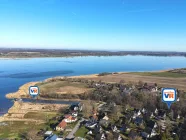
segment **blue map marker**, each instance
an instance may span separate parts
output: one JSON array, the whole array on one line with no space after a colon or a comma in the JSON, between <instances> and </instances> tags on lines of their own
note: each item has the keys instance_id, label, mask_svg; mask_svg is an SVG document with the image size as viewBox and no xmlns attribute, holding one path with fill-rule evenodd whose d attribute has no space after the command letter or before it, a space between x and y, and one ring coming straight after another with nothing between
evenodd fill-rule
<instances>
[{"instance_id":1,"label":"blue map marker","mask_svg":"<svg viewBox=\"0 0 186 140\"><path fill-rule=\"evenodd\" d=\"M169 109L170 109L172 103L176 102L177 100L177 96L176 89L172 88L164 88L162 91L162 101L166 103Z\"/></svg>"},{"instance_id":2,"label":"blue map marker","mask_svg":"<svg viewBox=\"0 0 186 140\"><path fill-rule=\"evenodd\" d=\"M39 94L39 87L35 86L31 86L30 85L29 90L30 97L31 95L33 99L34 98L38 96Z\"/></svg>"}]
</instances>

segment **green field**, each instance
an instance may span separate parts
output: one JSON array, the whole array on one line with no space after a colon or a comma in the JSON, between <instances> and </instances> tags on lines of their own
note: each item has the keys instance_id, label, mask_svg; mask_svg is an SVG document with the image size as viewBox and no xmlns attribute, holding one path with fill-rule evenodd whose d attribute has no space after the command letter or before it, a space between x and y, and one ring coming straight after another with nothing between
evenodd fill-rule
<instances>
[{"instance_id":1,"label":"green field","mask_svg":"<svg viewBox=\"0 0 186 140\"><path fill-rule=\"evenodd\" d=\"M183 78L186 77L186 73L180 73L166 72L133 72L130 74L134 74L144 76L150 76L165 77L179 78Z\"/></svg>"},{"instance_id":2,"label":"green field","mask_svg":"<svg viewBox=\"0 0 186 140\"><path fill-rule=\"evenodd\" d=\"M18 121L7 121L9 122L4 122L8 124L9 125L4 126L0 126L0 139L3 138L16 139L14 138L20 139L21 135L30 130L35 130L33 131L37 132L41 129L49 128L50 127L46 125L48 124L39 124L35 122ZM38 120L48 121L50 119L56 116L57 113L55 112L27 112L29 113L25 114L24 118Z\"/></svg>"},{"instance_id":3,"label":"green field","mask_svg":"<svg viewBox=\"0 0 186 140\"><path fill-rule=\"evenodd\" d=\"M83 126L79 129L78 130L75 134L76 137L80 137L85 138L86 135L88 131L89 130L84 127L86 126Z\"/></svg>"},{"instance_id":4,"label":"green field","mask_svg":"<svg viewBox=\"0 0 186 140\"><path fill-rule=\"evenodd\" d=\"M74 88L72 87L83 89L88 89L86 84L78 82L74 82L62 81L56 81L52 82L49 82L39 83L35 85L40 87L41 94L42 93L54 93L60 89L60 88L65 87L70 87Z\"/></svg>"},{"instance_id":5,"label":"green field","mask_svg":"<svg viewBox=\"0 0 186 140\"><path fill-rule=\"evenodd\" d=\"M39 132L39 129L44 128L45 128L45 124L40 124L38 125L37 123L33 123L21 121L11 121L7 122L4 122L8 124L7 126L0 126L0 138L6 138L13 139L18 138L16 139L21 139L20 136L22 134L30 130L38 130Z\"/></svg>"}]
</instances>

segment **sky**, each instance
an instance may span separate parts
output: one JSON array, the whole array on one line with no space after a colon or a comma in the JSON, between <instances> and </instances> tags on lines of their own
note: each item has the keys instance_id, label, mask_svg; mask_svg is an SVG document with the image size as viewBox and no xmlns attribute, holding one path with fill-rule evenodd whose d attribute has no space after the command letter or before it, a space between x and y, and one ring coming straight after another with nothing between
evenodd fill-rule
<instances>
[{"instance_id":1,"label":"sky","mask_svg":"<svg viewBox=\"0 0 186 140\"><path fill-rule=\"evenodd\" d=\"M0 0L0 47L10 48L34 48L57 49L73 49L96 50L103 50L150 51L186 51L186 0Z\"/></svg>"}]
</instances>

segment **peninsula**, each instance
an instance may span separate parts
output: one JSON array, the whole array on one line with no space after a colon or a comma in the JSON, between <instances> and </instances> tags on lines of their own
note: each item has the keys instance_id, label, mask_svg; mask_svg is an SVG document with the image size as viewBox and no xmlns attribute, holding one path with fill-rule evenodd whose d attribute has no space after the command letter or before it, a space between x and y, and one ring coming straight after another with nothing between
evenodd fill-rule
<instances>
[{"instance_id":1,"label":"peninsula","mask_svg":"<svg viewBox=\"0 0 186 140\"><path fill-rule=\"evenodd\" d=\"M22 137L22 127L26 130L27 135L31 133L35 134L35 135L39 133L35 139L40 139L45 136L42 135L43 131L54 130L54 134L65 138L78 137L93 139L94 137L98 137L97 134L91 135L87 132L92 131L92 121L91 117L93 117L94 121L102 127L103 131L98 132L101 134L111 138L116 134L123 139L131 139L134 132L137 137L143 137L142 132L157 138L162 138L166 134L166 138L173 137L170 133L176 128L180 128L177 124L182 123L184 127L184 116L186 115L185 106L185 93L186 89L185 85L186 77L186 69L174 69L176 70L171 70L156 72L134 72L130 73L124 72L102 73L98 74L66 77L56 77L44 80L45 81L31 82L20 87L18 91L14 93L7 94L6 97L10 99L16 99L13 107L9 109L8 113L2 117L0 117L0 121L5 125L0 128L0 137L18 138ZM53 104L28 102L24 102L24 99L30 98L27 87L35 85L39 86L41 92L37 100L43 100L58 101L62 100L73 101L77 101L83 104L83 110L79 111L72 109L72 105L51 103ZM172 112L175 115L170 115L170 110L168 110L166 104L161 102L161 87L172 87L177 89L178 95L177 102L172 105ZM158 126L158 128L152 128L154 132L146 131L149 126L149 120ZM72 123L68 123L73 120L65 118L70 115L76 120ZM87 120L82 127L79 127L79 123L85 119ZM182 131L178 132L181 137L183 136L185 129L181 128ZM62 122L64 123L64 120L67 124L63 128L59 127ZM11 129L12 124L13 126L19 125L19 129ZM129 129L125 130L121 129L125 124ZM109 135L104 133L107 130L109 130ZM32 122L32 125L28 126L29 122ZM109 127L114 125L115 128ZM36 127L33 131L32 127ZM161 111L164 115L162 116ZM169 134L166 133L168 130ZM143 122L137 120L139 119Z\"/></svg>"}]
</instances>

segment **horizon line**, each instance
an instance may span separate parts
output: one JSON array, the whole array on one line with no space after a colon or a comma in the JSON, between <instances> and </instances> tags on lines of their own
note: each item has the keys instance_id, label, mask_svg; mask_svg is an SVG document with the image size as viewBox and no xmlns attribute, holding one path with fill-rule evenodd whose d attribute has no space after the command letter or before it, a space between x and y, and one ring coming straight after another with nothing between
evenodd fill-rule
<instances>
[{"instance_id":1,"label":"horizon line","mask_svg":"<svg viewBox=\"0 0 186 140\"><path fill-rule=\"evenodd\" d=\"M74 48L69 49L63 48L65 49L58 48L52 49L54 48L30 48L32 47L27 48L15 47L16 48L12 47L0 47L0 51L2 49L6 50L5 49L9 50L8 49L16 50L14 49L27 50L61 50L76 51L100 51L105 52L103 51L108 52L167 52L174 53L172 52L179 53L186 53L186 51L175 51L159 50L115 50L99 49L72 49Z\"/></svg>"}]
</instances>

